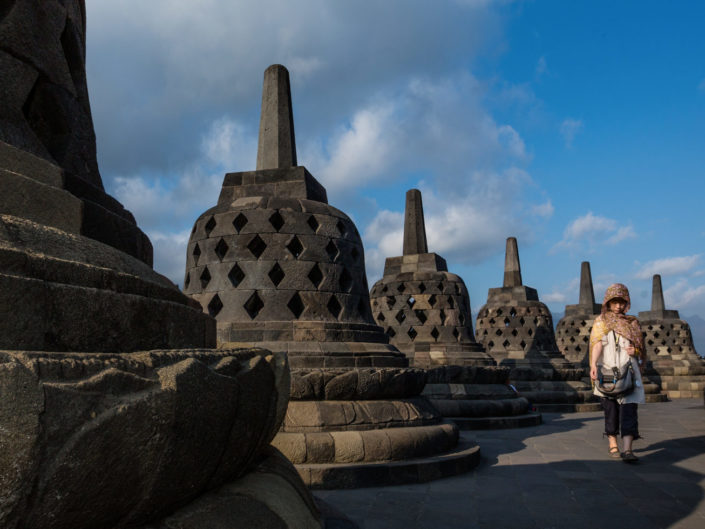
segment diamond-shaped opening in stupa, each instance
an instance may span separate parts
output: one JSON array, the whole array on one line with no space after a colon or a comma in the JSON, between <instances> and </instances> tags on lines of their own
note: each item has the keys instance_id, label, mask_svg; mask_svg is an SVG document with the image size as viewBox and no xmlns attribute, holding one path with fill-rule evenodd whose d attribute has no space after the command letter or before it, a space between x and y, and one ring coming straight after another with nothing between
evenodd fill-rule
<instances>
[{"instance_id":1,"label":"diamond-shaped opening in stupa","mask_svg":"<svg viewBox=\"0 0 705 529\"><path fill-rule=\"evenodd\" d=\"M216 317L223 308L223 304L217 293L209 303L207 307L208 312L211 317Z\"/></svg>"},{"instance_id":2,"label":"diamond-shaped opening in stupa","mask_svg":"<svg viewBox=\"0 0 705 529\"><path fill-rule=\"evenodd\" d=\"M273 267L269 271L268 275L275 287L279 285L284 278L285 274L279 263L275 263Z\"/></svg>"},{"instance_id":3,"label":"diamond-shaped opening in stupa","mask_svg":"<svg viewBox=\"0 0 705 529\"><path fill-rule=\"evenodd\" d=\"M245 274L236 262L228 274L228 277L233 287L238 287L239 285L245 277Z\"/></svg>"},{"instance_id":4,"label":"diamond-shaped opening in stupa","mask_svg":"<svg viewBox=\"0 0 705 529\"><path fill-rule=\"evenodd\" d=\"M250 317L253 321L264 307L264 303L263 302L256 291L248 298L248 299L243 306Z\"/></svg>"},{"instance_id":5,"label":"diamond-shaped opening in stupa","mask_svg":"<svg viewBox=\"0 0 705 529\"><path fill-rule=\"evenodd\" d=\"M297 319L299 318L305 309L305 306L298 292L296 292L288 302L287 307Z\"/></svg>"},{"instance_id":6,"label":"diamond-shaped opening in stupa","mask_svg":"<svg viewBox=\"0 0 705 529\"><path fill-rule=\"evenodd\" d=\"M223 238L221 238L217 244L214 250L216 255L221 263L227 253L229 248L227 244Z\"/></svg>"},{"instance_id":7,"label":"diamond-shaped opening in stupa","mask_svg":"<svg viewBox=\"0 0 705 529\"><path fill-rule=\"evenodd\" d=\"M259 235L255 235L248 244L247 247L253 256L258 259L263 253L266 250L267 246L263 239Z\"/></svg>"},{"instance_id":8,"label":"diamond-shaped opening in stupa","mask_svg":"<svg viewBox=\"0 0 705 529\"><path fill-rule=\"evenodd\" d=\"M247 218L244 214L240 213L236 217L232 222L233 226L238 234L240 233L240 232L248 222Z\"/></svg>"}]
</instances>

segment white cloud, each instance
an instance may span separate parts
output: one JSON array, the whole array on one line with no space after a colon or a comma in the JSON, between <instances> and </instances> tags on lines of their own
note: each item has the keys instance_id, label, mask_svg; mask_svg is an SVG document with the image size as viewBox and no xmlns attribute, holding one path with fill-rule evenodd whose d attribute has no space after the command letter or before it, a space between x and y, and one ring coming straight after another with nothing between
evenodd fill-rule
<instances>
[{"instance_id":1,"label":"white cloud","mask_svg":"<svg viewBox=\"0 0 705 529\"><path fill-rule=\"evenodd\" d=\"M595 215L590 211L587 214L577 218L570 223L564 230L563 239L556 244L552 249L552 253L561 248L575 248L587 245L590 250L602 245L613 246L624 240L637 237L632 225L623 226L619 226L617 220Z\"/></svg>"},{"instance_id":2,"label":"white cloud","mask_svg":"<svg viewBox=\"0 0 705 529\"><path fill-rule=\"evenodd\" d=\"M579 300L579 293L580 281L579 277L575 277L567 283L558 285L554 285L549 293L541 293L540 297L542 301L548 304L566 305L567 304L577 304Z\"/></svg>"},{"instance_id":3,"label":"white cloud","mask_svg":"<svg viewBox=\"0 0 705 529\"><path fill-rule=\"evenodd\" d=\"M634 276L639 279L650 279L653 275L658 274L665 276L681 275L691 271L700 264L702 254L696 254L689 256L671 257L650 261L642 265Z\"/></svg>"},{"instance_id":4,"label":"white cloud","mask_svg":"<svg viewBox=\"0 0 705 529\"><path fill-rule=\"evenodd\" d=\"M183 289L184 286L183 281L185 272L186 260L186 247L192 230L188 229L178 233L150 232L148 234L153 244L154 250L154 268L160 273L166 276Z\"/></svg>"},{"instance_id":5,"label":"white cloud","mask_svg":"<svg viewBox=\"0 0 705 529\"><path fill-rule=\"evenodd\" d=\"M198 155L197 139L215 116L227 113L257 121L253 111L258 105L263 70L270 64L281 63L289 67L294 91L295 116L304 109L308 125L316 135L351 116L378 87L398 87L420 72L443 76L467 63L481 48L500 37L499 15L490 1L477 0L467 3L442 2L430 9L424 0L399 0L348 2L330 2L323 0L243 0L236 2L225 0L89 0L87 4L88 72L92 107L98 137L101 167L109 180L115 174L131 174L141 170L164 170L165 165L186 165Z\"/></svg>"},{"instance_id":6,"label":"white cloud","mask_svg":"<svg viewBox=\"0 0 705 529\"><path fill-rule=\"evenodd\" d=\"M413 79L400 90L376 95L354 112L350 121L339 126L328 139L317 138L304 144L300 158L328 189L332 198L348 198L348 190L369 183L392 180L408 170L428 173L444 193L472 192L469 185L474 180L467 175L476 169L485 172L497 171L515 174L522 172L520 166L530 161L524 142L519 133L510 125L497 123L481 104L486 88L468 73L461 73L433 80L418 78Z\"/></svg>"},{"instance_id":7,"label":"white cloud","mask_svg":"<svg viewBox=\"0 0 705 529\"><path fill-rule=\"evenodd\" d=\"M322 151L320 142L306 148L305 153L306 165L313 168L319 179L328 187L330 192L357 187L377 178L386 171L390 165L394 165L400 155L399 146L395 139L398 134L398 129L395 123L393 103L361 109L354 115L349 126L339 128L329 141L328 154Z\"/></svg>"},{"instance_id":8,"label":"white cloud","mask_svg":"<svg viewBox=\"0 0 705 529\"><path fill-rule=\"evenodd\" d=\"M531 182L527 174L520 171L492 172L477 172L469 175L471 194L442 195L422 184L426 232L429 251L434 252L455 263L467 264L478 263L504 250L504 240L509 236L515 236L524 241L530 241L537 222L533 213L534 207L524 202L523 192ZM403 236L403 213L381 210L362 235L367 249L367 268L369 277L372 282L381 275L384 258L401 255Z\"/></svg>"},{"instance_id":9,"label":"white cloud","mask_svg":"<svg viewBox=\"0 0 705 529\"><path fill-rule=\"evenodd\" d=\"M561 124L560 128L560 132L563 137L565 144L566 148L572 148L574 139L579 132L581 132L584 127L582 120L570 118L566 118Z\"/></svg>"},{"instance_id":10,"label":"white cloud","mask_svg":"<svg viewBox=\"0 0 705 529\"><path fill-rule=\"evenodd\" d=\"M550 218L553 214L555 210L554 205L553 207L552 203L550 199L545 202L541 204L535 205L531 207L531 212L535 215L539 217Z\"/></svg>"},{"instance_id":11,"label":"white cloud","mask_svg":"<svg viewBox=\"0 0 705 529\"><path fill-rule=\"evenodd\" d=\"M680 279L673 285L664 290L664 297L666 308L671 308L677 310L690 310L701 314L705 308L705 285L691 285L687 279Z\"/></svg>"}]
</instances>

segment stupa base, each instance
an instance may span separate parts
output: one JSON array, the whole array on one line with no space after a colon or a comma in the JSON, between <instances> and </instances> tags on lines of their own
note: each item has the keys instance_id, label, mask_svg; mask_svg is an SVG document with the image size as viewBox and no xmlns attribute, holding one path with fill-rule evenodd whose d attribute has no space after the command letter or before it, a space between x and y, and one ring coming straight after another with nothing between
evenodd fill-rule
<instances>
[{"instance_id":1,"label":"stupa base","mask_svg":"<svg viewBox=\"0 0 705 529\"><path fill-rule=\"evenodd\" d=\"M421 483L453 476L468 472L478 465L481 457L479 445L469 441L461 441L454 449L443 454L400 461L387 461L368 463L301 464L295 465L304 483L311 489L346 489Z\"/></svg>"}]
</instances>

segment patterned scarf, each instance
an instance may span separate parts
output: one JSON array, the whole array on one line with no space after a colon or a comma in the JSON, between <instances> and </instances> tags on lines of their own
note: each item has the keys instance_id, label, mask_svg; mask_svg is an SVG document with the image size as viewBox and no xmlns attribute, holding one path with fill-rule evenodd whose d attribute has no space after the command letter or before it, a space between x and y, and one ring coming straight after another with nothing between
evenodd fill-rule
<instances>
[{"instance_id":1,"label":"patterned scarf","mask_svg":"<svg viewBox=\"0 0 705 529\"><path fill-rule=\"evenodd\" d=\"M616 298L620 298L626 301L625 313L630 307L630 298L628 290L626 286L619 283L615 283L608 288L605 294L600 315L596 318L591 332L590 341L590 350L592 351L593 346L611 331L621 335L630 341L634 347L637 355L641 356L645 355L642 331L636 317L624 314L616 314L608 309L609 302Z\"/></svg>"}]
</instances>

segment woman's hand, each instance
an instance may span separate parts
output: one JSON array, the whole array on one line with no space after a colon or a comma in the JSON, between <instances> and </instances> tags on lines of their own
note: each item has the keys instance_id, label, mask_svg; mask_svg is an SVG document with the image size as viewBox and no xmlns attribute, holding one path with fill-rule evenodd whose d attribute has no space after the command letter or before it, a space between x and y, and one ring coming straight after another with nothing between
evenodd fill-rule
<instances>
[{"instance_id":1,"label":"woman's hand","mask_svg":"<svg viewBox=\"0 0 705 529\"><path fill-rule=\"evenodd\" d=\"M590 369L590 377L592 380L596 380L597 378L597 367L593 365Z\"/></svg>"}]
</instances>

